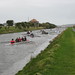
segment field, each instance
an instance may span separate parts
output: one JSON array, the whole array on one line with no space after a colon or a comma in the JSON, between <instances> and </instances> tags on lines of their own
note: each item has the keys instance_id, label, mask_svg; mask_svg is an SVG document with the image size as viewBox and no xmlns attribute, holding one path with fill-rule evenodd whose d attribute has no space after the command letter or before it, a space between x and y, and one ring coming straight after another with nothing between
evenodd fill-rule
<instances>
[{"instance_id":1,"label":"field","mask_svg":"<svg viewBox=\"0 0 75 75\"><path fill-rule=\"evenodd\" d=\"M31 61L23 68L24 69L20 71L15 75L75 75L75 32L71 29L73 28L69 28L61 34L56 38L55 38L53 42L51 42L51 44L43 51L35 58L31 59Z\"/></svg>"}]
</instances>

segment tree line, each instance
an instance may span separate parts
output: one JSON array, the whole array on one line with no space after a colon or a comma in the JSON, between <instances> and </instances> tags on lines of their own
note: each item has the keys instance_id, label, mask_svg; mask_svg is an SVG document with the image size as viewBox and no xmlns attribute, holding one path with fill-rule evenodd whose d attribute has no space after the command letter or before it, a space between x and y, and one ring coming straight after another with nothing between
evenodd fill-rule
<instances>
[{"instance_id":1,"label":"tree line","mask_svg":"<svg viewBox=\"0 0 75 75\"><path fill-rule=\"evenodd\" d=\"M8 27L9 28L11 26L15 26L15 28L23 29L33 27L41 27L49 29L51 28L55 28L56 26L56 25L48 22L44 23L34 22L20 22L14 23L14 21L12 20L7 20L6 23L6 25L0 24L0 29L4 26Z\"/></svg>"}]
</instances>

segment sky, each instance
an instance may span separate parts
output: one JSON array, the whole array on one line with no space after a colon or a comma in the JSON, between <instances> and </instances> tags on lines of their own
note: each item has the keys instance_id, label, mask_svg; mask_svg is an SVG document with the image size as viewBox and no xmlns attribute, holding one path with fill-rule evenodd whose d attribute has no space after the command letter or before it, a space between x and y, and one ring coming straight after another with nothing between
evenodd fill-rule
<instances>
[{"instance_id":1,"label":"sky","mask_svg":"<svg viewBox=\"0 0 75 75\"><path fill-rule=\"evenodd\" d=\"M41 23L49 22L57 25L70 24L75 24L75 0L0 0L0 23L4 23L8 20L14 20L14 22L18 22L27 21L27 22L31 20L31 19L35 19L39 21Z\"/></svg>"}]
</instances>

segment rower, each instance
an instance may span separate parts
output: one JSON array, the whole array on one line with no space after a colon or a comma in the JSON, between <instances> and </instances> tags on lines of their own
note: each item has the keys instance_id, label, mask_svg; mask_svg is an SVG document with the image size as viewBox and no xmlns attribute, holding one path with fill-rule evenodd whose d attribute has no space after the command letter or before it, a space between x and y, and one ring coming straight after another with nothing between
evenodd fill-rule
<instances>
[{"instance_id":1,"label":"rower","mask_svg":"<svg viewBox=\"0 0 75 75\"><path fill-rule=\"evenodd\" d=\"M22 36L22 41L27 41L27 39L25 35L23 38Z\"/></svg>"},{"instance_id":2,"label":"rower","mask_svg":"<svg viewBox=\"0 0 75 75\"><path fill-rule=\"evenodd\" d=\"M10 42L12 44L16 43L15 42L13 38Z\"/></svg>"},{"instance_id":3,"label":"rower","mask_svg":"<svg viewBox=\"0 0 75 75\"><path fill-rule=\"evenodd\" d=\"M19 42L19 38L17 38L16 37L15 42Z\"/></svg>"},{"instance_id":4,"label":"rower","mask_svg":"<svg viewBox=\"0 0 75 75\"><path fill-rule=\"evenodd\" d=\"M27 41L27 39L25 35L24 37L24 41Z\"/></svg>"},{"instance_id":5,"label":"rower","mask_svg":"<svg viewBox=\"0 0 75 75\"><path fill-rule=\"evenodd\" d=\"M18 39L20 43L22 41L23 40L19 37Z\"/></svg>"}]
</instances>

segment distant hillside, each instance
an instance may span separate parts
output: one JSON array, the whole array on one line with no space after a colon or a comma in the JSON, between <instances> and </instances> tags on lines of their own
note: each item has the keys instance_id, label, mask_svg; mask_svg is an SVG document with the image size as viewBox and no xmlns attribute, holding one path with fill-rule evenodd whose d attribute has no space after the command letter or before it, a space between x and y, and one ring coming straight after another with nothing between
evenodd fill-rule
<instances>
[{"instance_id":1,"label":"distant hillside","mask_svg":"<svg viewBox=\"0 0 75 75\"><path fill-rule=\"evenodd\" d=\"M62 25L62 27L70 27L75 26L75 24L64 24L66 25Z\"/></svg>"}]
</instances>

